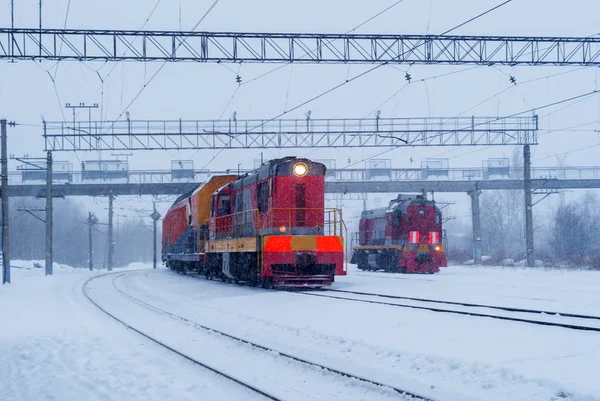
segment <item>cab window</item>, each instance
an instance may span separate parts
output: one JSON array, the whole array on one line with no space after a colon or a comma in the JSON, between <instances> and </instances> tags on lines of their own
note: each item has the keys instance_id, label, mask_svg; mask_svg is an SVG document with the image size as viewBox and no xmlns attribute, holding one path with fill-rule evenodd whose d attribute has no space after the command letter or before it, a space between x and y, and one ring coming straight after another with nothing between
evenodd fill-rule
<instances>
[{"instance_id":1,"label":"cab window","mask_svg":"<svg viewBox=\"0 0 600 401\"><path fill-rule=\"evenodd\" d=\"M269 183L268 181L264 181L260 183L259 182L257 190L258 194L257 193L258 199L258 208L259 212L263 213L267 211L268 209L269 187Z\"/></svg>"},{"instance_id":2,"label":"cab window","mask_svg":"<svg viewBox=\"0 0 600 401\"><path fill-rule=\"evenodd\" d=\"M228 196L224 196L220 198L219 199L219 215L225 215L230 214L230 197Z\"/></svg>"}]
</instances>

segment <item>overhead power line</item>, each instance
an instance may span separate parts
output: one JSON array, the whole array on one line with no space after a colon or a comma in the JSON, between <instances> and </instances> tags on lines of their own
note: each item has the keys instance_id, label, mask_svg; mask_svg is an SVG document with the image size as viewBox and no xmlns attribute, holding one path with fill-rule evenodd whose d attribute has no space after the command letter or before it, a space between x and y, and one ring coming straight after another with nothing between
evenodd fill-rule
<instances>
[{"instance_id":1,"label":"overhead power line","mask_svg":"<svg viewBox=\"0 0 600 401\"><path fill-rule=\"evenodd\" d=\"M290 61L289 63L279 66L267 72L249 80L239 85L225 107L219 118L219 121L229 105L233 100L240 86L242 86L258 80L271 74L292 64ZM366 20L362 22L345 33L351 33L355 31L361 27L377 18L393 8L403 2L405 0L398 0L389 6L370 17ZM221 149L201 168L205 168L208 166L222 153L223 149ZM288 97L289 95L289 87L291 84L291 74L288 86ZM287 109L287 98L284 112L289 112ZM304 54L304 57L310 53L307 50ZM198 152L197 150L192 157ZM315 48L312 52L316 51Z\"/></svg>"},{"instance_id":2,"label":"overhead power line","mask_svg":"<svg viewBox=\"0 0 600 401\"><path fill-rule=\"evenodd\" d=\"M477 19L490 13L511 2L513 0L508 0L504 2L468 20L442 33L441 35L445 35Z\"/></svg>"},{"instance_id":3,"label":"overhead power line","mask_svg":"<svg viewBox=\"0 0 600 401\"><path fill-rule=\"evenodd\" d=\"M349 79L347 79L343 82L332 87L295 106L256 126L249 129L250 132L260 127L265 124L283 116L304 106L338 89L379 69L389 64L392 60L388 60L369 69ZM459 25L463 26L500 7L496 6L489 10L470 19L464 23ZM399 57L407 53L414 51L418 45L403 52ZM444 32L444 35L452 31L458 27L456 27Z\"/></svg>"},{"instance_id":4,"label":"overhead power line","mask_svg":"<svg viewBox=\"0 0 600 401\"><path fill-rule=\"evenodd\" d=\"M594 90L578 95L574 96L564 99L553 102L537 107L534 109L529 109L516 113L507 116L499 117L492 121L498 121L503 119L510 118L518 116L535 111L544 109L569 102L579 99L587 97L600 93L600 90ZM386 150L362 159L358 161L348 164L343 168L348 168L358 164L375 157L378 157L401 147L410 146L410 144L406 145L400 145ZM479 149L469 153L482 150ZM439 136L434 134L432 137Z\"/></svg>"},{"instance_id":5,"label":"overhead power line","mask_svg":"<svg viewBox=\"0 0 600 401\"><path fill-rule=\"evenodd\" d=\"M396 6L403 2L405 0L400 0L387 7L383 10L377 13L346 32L347 35L355 31L369 22L375 19L391 9ZM265 73L259 75L253 78L242 84L243 85L253 82L269 75L292 64L292 61L285 64L277 67ZM310 53L316 52L318 50L313 48L309 53L309 51L305 51L302 57L306 56ZM331 43L331 39L325 43L330 44Z\"/></svg>"},{"instance_id":6,"label":"overhead power line","mask_svg":"<svg viewBox=\"0 0 600 401\"><path fill-rule=\"evenodd\" d=\"M162 70L168 62L165 61L143 86L125 108L123 109L115 120L115 122L119 120L128 109L134 104L144 91L151 83ZM221 0L215 0L205 13L194 26L192 29L192 32L196 30L197 28L204 20L210 13L219 2ZM186 38L185 38L176 46L176 50L185 44Z\"/></svg>"}]
</instances>

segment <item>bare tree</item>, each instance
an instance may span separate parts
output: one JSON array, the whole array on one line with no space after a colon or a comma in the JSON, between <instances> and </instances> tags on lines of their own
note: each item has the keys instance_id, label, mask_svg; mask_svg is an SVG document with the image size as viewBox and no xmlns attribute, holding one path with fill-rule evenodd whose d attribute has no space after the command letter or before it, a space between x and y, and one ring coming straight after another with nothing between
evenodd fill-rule
<instances>
[{"instance_id":1,"label":"bare tree","mask_svg":"<svg viewBox=\"0 0 600 401\"><path fill-rule=\"evenodd\" d=\"M87 227L83 222L87 216L87 212L71 199L54 201L54 259L56 263L62 263L77 267L86 267L89 259ZM12 198L10 210L11 228L11 250L13 259L32 260L44 260L45 251L44 212L33 212L38 218L17 209L41 209L45 207L44 201L31 198ZM150 262L152 257L152 232L139 221L122 224L117 235L116 253L115 264L121 266L134 262ZM96 225L93 232L93 248L94 266L100 268L105 265L108 246L105 225Z\"/></svg>"}]
</instances>

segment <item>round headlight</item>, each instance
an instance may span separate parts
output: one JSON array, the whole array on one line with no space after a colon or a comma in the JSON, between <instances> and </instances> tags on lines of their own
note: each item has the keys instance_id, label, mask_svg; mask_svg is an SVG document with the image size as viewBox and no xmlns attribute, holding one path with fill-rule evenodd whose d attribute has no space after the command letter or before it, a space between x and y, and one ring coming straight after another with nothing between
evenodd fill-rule
<instances>
[{"instance_id":1,"label":"round headlight","mask_svg":"<svg viewBox=\"0 0 600 401\"><path fill-rule=\"evenodd\" d=\"M281 233L285 233L286 231L286 227L284 226L280 226L279 230Z\"/></svg>"},{"instance_id":2,"label":"round headlight","mask_svg":"<svg viewBox=\"0 0 600 401\"><path fill-rule=\"evenodd\" d=\"M434 250L435 248L435 251L440 251L441 249L441 247L439 246L435 246Z\"/></svg>"},{"instance_id":3,"label":"round headlight","mask_svg":"<svg viewBox=\"0 0 600 401\"><path fill-rule=\"evenodd\" d=\"M298 163L294 165L293 170L294 174L299 177L302 177L306 175L308 171L306 164L302 163Z\"/></svg>"}]
</instances>

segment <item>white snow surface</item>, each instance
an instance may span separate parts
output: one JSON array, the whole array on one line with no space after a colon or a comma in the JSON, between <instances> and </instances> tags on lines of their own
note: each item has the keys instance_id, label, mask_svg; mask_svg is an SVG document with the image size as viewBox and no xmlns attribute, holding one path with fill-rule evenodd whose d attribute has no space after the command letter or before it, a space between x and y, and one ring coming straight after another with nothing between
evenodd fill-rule
<instances>
[{"instance_id":1,"label":"white snow surface","mask_svg":"<svg viewBox=\"0 0 600 401\"><path fill-rule=\"evenodd\" d=\"M194 400L253 400L262 398L212 373L205 371L119 325L103 314L83 297L82 288L84 281L100 273L54 264L54 276L44 277L43 269L33 268L33 262L12 261L11 265L24 267L12 270L12 284L0 287L0 401L59 401Z\"/></svg>"},{"instance_id":2,"label":"white snow surface","mask_svg":"<svg viewBox=\"0 0 600 401\"><path fill-rule=\"evenodd\" d=\"M88 283L89 292L103 307L142 331L148 332L180 350L276 394L285 400L306 399L402 399L398 393L342 378L199 329L200 324L337 369L430 396L437 400L600 400L600 333L372 304L367 304L278 291L269 291L178 275L166 269L151 270L140 264ZM82 285L88 278L105 273L55 266L55 276L43 277L43 269L13 269L13 285L0 287L0 400L120 400L257 399L256 395L163 349L105 316L82 295ZM406 275L358 271L351 265L348 276L337 278L333 288L365 292L599 315L600 272L519 268L451 266L434 275ZM160 309L185 318L188 322L165 316L123 296L118 290ZM10 263L27 267L26 261Z\"/></svg>"}]
</instances>

